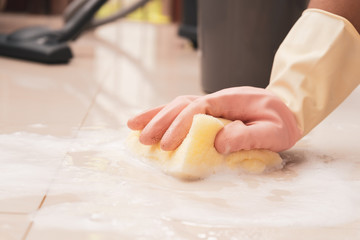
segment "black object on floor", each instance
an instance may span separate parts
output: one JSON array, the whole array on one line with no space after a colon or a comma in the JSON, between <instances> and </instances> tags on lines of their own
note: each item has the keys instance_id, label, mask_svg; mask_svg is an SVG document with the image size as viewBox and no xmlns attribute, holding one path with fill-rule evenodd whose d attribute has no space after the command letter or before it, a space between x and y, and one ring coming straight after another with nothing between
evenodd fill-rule
<instances>
[{"instance_id":1,"label":"black object on floor","mask_svg":"<svg viewBox=\"0 0 360 240\"><path fill-rule=\"evenodd\" d=\"M78 12L71 20L67 22L63 28L59 30L51 30L44 27L37 26L20 29L8 35L0 35L0 55L45 63L67 63L73 56L70 48L66 42L77 37L86 26L92 19L97 10L107 1L105 0L89 0Z\"/></svg>"},{"instance_id":2,"label":"black object on floor","mask_svg":"<svg viewBox=\"0 0 360 240\"><path fill-rule=\"evenodd\" d=\"M198 1L196 0L183 0L183 7L181 24L180 25L178 34L181 36L190 40L193 45L194 48L198 48L197 27L197 17L198 17L197 13L198 9L197 4L198 6Z\"/></svg>"},{"instance_id":3,"label":"black object on floor","mask_svg":"<svg viewBox=\"0 0 360 240\"><path fill-rule=\"evenodd\" d=\"M67 42L74 40L82 33L87 30L113 21L123 17L140 7L146 4L149 0L141 0L111 16L104 19L98 20L93 19L96 13L108 0L77 0L72 2L69 6L67 13L65 26L61 29L57 30L52 30L45 27L37 26L20 29L8 35L0 34L0 55L15 58L50 64L68 63L73 56L72 52Z\"/></svg>"},{"instance_id":4,"label":"black object on floor","mask_svg":"<svg viewBox=\"0 0 360 240\"><path fill-rule=\"evenodd\" d=\"M301 14L306 8L308 0L275 0L271 1L261 0L199 0L199 44L201 51L201 78L203 90L208 93L218 91L225 88L241 86L250 86L264 88L268 85L273 61L276 51L287 34Z\"/></svg>"}]
</instances>

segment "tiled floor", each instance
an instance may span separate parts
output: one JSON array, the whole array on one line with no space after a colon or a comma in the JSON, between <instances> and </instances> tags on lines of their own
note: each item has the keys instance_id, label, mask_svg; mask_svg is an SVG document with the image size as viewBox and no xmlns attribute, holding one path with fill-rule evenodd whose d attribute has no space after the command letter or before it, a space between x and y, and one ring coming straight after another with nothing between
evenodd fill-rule
<instances>
[{"instance_id":1,"label":"tiled floor","mask_svg":"<svg viewBox=\"0 0 360 240\"><path fill-rule=\"evenodd\" d=\"M128 131L125 126L128 117L146 108L168 102L177 95L188 94L202 94L199 81L199 56L182 40L176 36L176 27L169 25L162 26L130 22L122 22L102 27L93 33L88 33L72 44L76 56L69 65L45 65L3 58L0 58L0 240L67 239L232 239L360 239L360 114L359 110L360 94L359 88L327 119L292 149L282 154L288 163L283 170L261 176L239 175L232 173L220 173L203 181L191 182L182 182L165 175L152 166L128 153L124 144ZM26 16L15 17L2 14L0 18L0 32L8 31L31 22ZM47 22L59 27L58 18ZM38 23L45 20L37 17L31 21Z\"/></svg>"}]
</instances>

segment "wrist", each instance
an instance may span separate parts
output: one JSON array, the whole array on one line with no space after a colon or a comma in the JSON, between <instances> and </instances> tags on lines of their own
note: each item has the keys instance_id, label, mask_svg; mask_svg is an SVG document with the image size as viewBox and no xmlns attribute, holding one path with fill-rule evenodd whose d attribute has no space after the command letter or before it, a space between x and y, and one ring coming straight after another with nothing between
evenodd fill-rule
<instances>
[{"instance_id":1,"label":"wrist","mask_svg":"<svg viewBox=\"0 0 360 240\"><path fill-rule=\"evenodd\" d=\"M287 106L294 114L303 135L305 135L309 132L329 114L356 88L359 83L360 70L359 66L360 62L359 58L360 54L360 36L352 25L344 18L331 13L316 9L307 9L303 14L291 30L279 48L275 56L271 76L270 83L267 89L282 99Z\"/></svg>"}]
</instances>

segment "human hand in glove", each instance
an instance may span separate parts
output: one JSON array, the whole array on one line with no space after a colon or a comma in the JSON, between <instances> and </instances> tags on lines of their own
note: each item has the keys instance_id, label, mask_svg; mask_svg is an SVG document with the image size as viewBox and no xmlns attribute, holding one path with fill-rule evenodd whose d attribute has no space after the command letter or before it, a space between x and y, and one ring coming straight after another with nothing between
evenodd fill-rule
<instances>
[{"instance_id":1,"label":"human hand in glove","mask_svg":"<svg viewBox=\"0 0 360 240\"><path fill-rule=\"evenodd\" d=\"M301 132L297 125L294 115L282 101L279 97L267 90L259 88L247 87L237 87L225 89L205 96L182 96L177 98L168 104L145 112L129 120L127 125L134 130L142 130L140 137L140 142L147 145L151 145L160 142L162 150L173 150L177 148L186 136L191 126L194 114L202 113L234 121L226 126L217 134L215 141L215 147L218 152L225 154L241 150L258 149L267 149L277 152L285 150L293 146L301 136Z\"/></svg>"},{"instance_id":2,"label":"human hand in glove","mask_svg":"<svg viewBox=\"0 0 360 240\"><path fill-rule=\"evenodd\" d=\"M150 145L160 142L163 150L173 150L180 145L190 128L193 116L198 113L202 113L235 121L222 128L215 140L215 148L221 153L229 153L244 149L265 149L278 152L292 147L301 137L309 132L339 105L360 83L360 36L355 27L344 17L320 9L307 9L291 30L277 51L275 57L269 86L265 89L246 87L240 87L227 89L211 94L199 97L191 96L179 97L167 105L148 111L129 120L128 125L131 129L141 130L140 141L144 144ZM321 5L327 1L311 1L316 3ZM356 25L360 26L355 18Z\"/></svg>"}]
</instances>

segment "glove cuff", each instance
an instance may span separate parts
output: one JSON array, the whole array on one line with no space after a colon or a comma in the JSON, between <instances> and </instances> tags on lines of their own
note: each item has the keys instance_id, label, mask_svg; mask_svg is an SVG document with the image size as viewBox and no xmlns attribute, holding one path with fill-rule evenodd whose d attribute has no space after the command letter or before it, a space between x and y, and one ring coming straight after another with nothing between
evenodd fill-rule
<instances>
[{"instance_id":1,"label":"glove cuff","mask_svg":"<svg viewBox=\"0 0 360 240\"><path fill-rule=\"evenodd\" d=\"M280 97L296 117L298 125L304 136L310 131L338 106L360 83L360 38L359 34L351 23L344 18L322 10L316 9L306 9L295 24L279 48L275 56L270 81L267 89Z\"/></svg>"}]
</instances>

